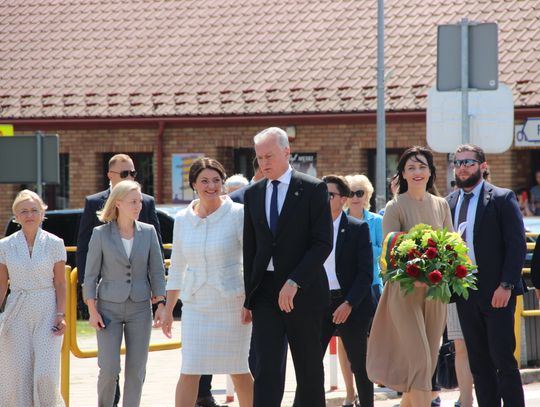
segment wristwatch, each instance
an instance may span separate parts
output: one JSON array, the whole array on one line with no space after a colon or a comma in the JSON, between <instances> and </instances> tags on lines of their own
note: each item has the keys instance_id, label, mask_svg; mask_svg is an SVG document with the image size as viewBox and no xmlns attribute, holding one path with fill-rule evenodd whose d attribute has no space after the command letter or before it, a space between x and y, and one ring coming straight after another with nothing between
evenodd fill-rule
<instances>
[{"instance_id":1,"label":"wristwatch","mask_svg":"<svg viewBox=\"0 0 540 407\"><path fill-rule=\"evenodd\" d=\"M157 306L159 306L160 304L164 304L162 305L166 306L166 300L164 299L162 299L158 301L154 304Z\"/></svg>"},{"instance_id":2,"label":"wristwatch","mask_svg":"<svg viewBox=\"0 0 540 407\"><path fill-rule=\"evenodd\" d=\"M510 283L506 282L501 282L500 285L500 287L506 290L512 290L514 289L514 285Z\"/></svg>"},{"instance_id":3,"label":"wristwatch","mask_svg":"<svg viewBox=\"0 0 540 407\"><path fill-rule=\"evenodd\" d=\"M296 282L291 279L289 279L285 282L289 285L296 288L300 288L300 287Z\"/></svg>"}]
</instances>

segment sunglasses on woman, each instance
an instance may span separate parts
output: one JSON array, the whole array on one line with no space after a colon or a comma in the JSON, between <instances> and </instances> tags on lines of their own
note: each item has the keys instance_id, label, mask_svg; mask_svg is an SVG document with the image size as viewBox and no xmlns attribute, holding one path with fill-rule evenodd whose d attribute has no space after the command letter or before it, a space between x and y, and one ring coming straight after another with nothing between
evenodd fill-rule
<instances>
[{"instance_id":1,"label":"sunglasses on woman","mask_svg":"<svg viewBox=\"0 0 540 407\"><path fill-rule=\"evenodd\" d=\"M131 178L136 178L137 174L137 171L135 170L129 171L131 170L126 170L118 172L116 171L111 171L113 170L109 171L113 173L119 174L122 179L126 178L129 176L133 177Z\"/></svg>"},{"instance_id":2,"label":"sunglasses on woman","mask_svg":"<svg viewBox=\"0 0 540 407\"><path fill-rule=\"evenodd\" d=\"M350 196L351 198L355 196L359 198L363 197L365 193L365 191L363 190L359 190L355 191L351 191Z\"/></svg>"}]
</instances>

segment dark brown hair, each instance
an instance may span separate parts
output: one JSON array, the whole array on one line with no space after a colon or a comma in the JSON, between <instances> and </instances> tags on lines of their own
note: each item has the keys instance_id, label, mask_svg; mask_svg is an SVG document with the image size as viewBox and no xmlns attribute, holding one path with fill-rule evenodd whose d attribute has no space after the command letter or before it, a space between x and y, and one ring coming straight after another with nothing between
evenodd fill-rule
<instances>
[{"instance_id":1,"label":"dark brown hair","mask_svg":"<svg viewBox=\"0 0 540 407\"><path fill-rule=\"evenodd\" d=\"M408 190L408 184L403 175L406 163L410 159L428 165L431 175L426 186L426 190L433 194L438 195L438 194L434 185L436 177L436 170L433 159L433 153L429 148L421 146L413 146L406 150L400 157L397 167L397 172L392 179L398 179L398 194L402 194ZM425 161L421 159L425 157Z\"/></svg>"},{"instance_id":2,"label":"dark brown hair","mask_svg":"<svg viewBox=\"0 0 540 407\"><path fill-rule=\"evenodd\" d=\"M343 197L349 197L350 195L350 187L345 177L338 175L327 175L322 178L322 179L326 184L331 183L335 184L336 185L339 192Z\"/></svg>"},{"instance_id":3,"label":"dark brown hair","mask_svg":"<svg viewBox=\"0 0 540 407\"><path fill-rule=\"evenodd\" d=\"M478 161L480 161L480 163L484 163L486 161L485 156L485 154L482 148L476 145L472 144L465 144L458 146L456 150L456 153L466 152L466 151L470 152L474 152Z\"/></svg>"},{"instance_id":4,"label":"dark brown hair","mask_svg":"<svg viewBox=\"0 0 540 407\"><path fill-rule=\"evenodd\" d=\"M199 175L203 170L208 169L216 171L219 175L223 184L227 176L226 175L225 170L221 163L214 159L206 157L200 158L193 162L190 168L189 175L189 185L193 190L193 185L196 181Z\"/></svg>"}]
</instances>

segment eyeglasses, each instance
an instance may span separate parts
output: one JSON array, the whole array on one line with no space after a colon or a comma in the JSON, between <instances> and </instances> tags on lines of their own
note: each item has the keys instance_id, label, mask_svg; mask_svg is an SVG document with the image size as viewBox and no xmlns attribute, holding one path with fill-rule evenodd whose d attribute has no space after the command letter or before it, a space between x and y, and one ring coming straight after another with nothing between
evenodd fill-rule
<instances>
[{"instance_id":1,"label":"eyeglasses","mask_svg":"<svg viewBox=\"0 0 540 407\"><path fill-rule=\"evenodd\" d=\"M25 209L19 212L18 211L18 216L20 216L25 217L30 215L33 216L40 214L40 212L38 209L34 209L28 210Z\"/></svg>"},{"instance_id":2,"label":"eyeglasses","mask_svg":"<svg viewBox=\"0 0 540 407\"><path fill-rule=\"evenodd\" d=\"M119 174L122 179L126 178L129 176L133 177L131 178L136 178L137 174L137 171L135 170L131 170L133 171L127 170L121 171L119 172L110 170L110 172L114 173Z\"/></svg>"},{"instance_id":3,"label":"eyeglasses","mask_svg":"<svg viewBox=\"0 0 540 407\"><path fill-rule=\"evenodd\" d=\"M342 197L344 195L338 194L340 193L329 192L328 193L330 200L333 200L335 197L336 196Z\"/></svg>"},{"instance_id":4,"label":"eyeglasses","mask_svg":"<svg viewBox=\"0 0 540 407\"><path fill-rule=\"evenodd\" d=\"M355 191L351 191L350 196L351 198L355 196L359 198L363 197L365 193L365 191L363 190L359 190Z\"/></svg>"},{"instance_id":5,"label":"eyeglasses","mask_svg":"<svg viewBox=\"0 0 540 407\"><path fill-rule=\"evenodd\" d=\"M477 160L473 159L463 159L461 160L454 160L453 164L454 164L455 167L458 168L462 166L467 167L465 168L471 167L476 164L480 164L481 162Z\"/></svg>"}]
</instances>

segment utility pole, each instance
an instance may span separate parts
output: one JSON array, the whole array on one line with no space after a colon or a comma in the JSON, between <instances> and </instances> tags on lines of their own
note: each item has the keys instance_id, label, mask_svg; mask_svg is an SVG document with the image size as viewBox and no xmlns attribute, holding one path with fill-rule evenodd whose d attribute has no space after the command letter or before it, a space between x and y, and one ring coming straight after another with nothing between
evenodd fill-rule
<instances>
[{"instance_id":1,"label":"utility pole","mask_svg":"<svg viewBox=\"0 0 540 407\"><path fill-rule=\"evenodd\" d=\"M377 37L377 121L376 166L376 207L377 211L381 210L386 205L386 193L387 189L386 184L386 172L385 117L385 104L384 97L385 93L384 76L384 0L378 0Z\"/></svg>"}]
</instances>

